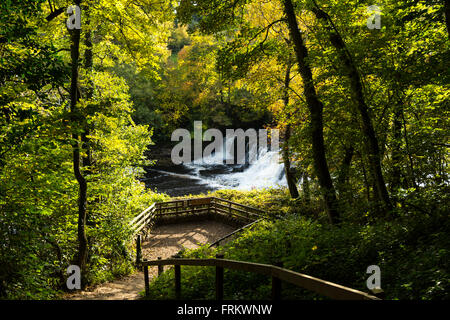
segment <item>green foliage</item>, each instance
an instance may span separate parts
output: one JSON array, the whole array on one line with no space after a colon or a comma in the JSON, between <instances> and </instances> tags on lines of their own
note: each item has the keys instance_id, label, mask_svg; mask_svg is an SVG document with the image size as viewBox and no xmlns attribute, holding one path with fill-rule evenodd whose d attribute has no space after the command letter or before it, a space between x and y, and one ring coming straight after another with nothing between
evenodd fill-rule
<instances>
[{"instance_id":1,"label":"green foliage","mask_svg":"<svg viewBox=\"0 0 450 320\"><path fill-rule=\"evenodd\" d=\"M321 191L318 187L311 144L310 119L293 44L284 18L283 1L238 0L230 2L217 0L179 1L140 0L136 1L82 1L82 24L80 50L79 100L74 114L69 111L70 43L64 13L47 22L46 16L73 3L65 0L2 1L0 5L0 298L53 299L64 286L67 266L76 262L78 186L73 173L73 134L81 144L82 172L88 183L87 230L89 249L87 282L93 284L130 272L132 268L129 221L152 202L165 200L167 196L146 191L140 181L143 166L152 164L143 155L149 143L169 141L171 132L178 127L192 128L193 120L203 120L205 128L252 128L273 127L293 129L287 143L291 151L290 160L302 185L309 177L310 187L304 186L299 200L291 200L283 189L242 192L233 190L215 191L213 195L284 216L285 220L262 223L221 249L230 258L269 263L283 262L288 268L364 290L365 267L379 263L388 299L448 299L449 280L448 273L448 132L450 52L443 1L381 1L382 29L369 30L366 25L370 1L293 1L305 43L318 97L323 104L323 129L327 164L337 191L343 224L338 228L327 225ZM333 43L332 31L339 33L360 77L365 100L380 148L382 170L395 209L390 212L381 211L375 199L376 188L369 169L369 156L343 61ZM268 279L256 275L227 271L226 297L232 299L269 297ZM212 298L213 269L186 268L183 272L183 292L187 298ZM171 286L162 287L171 277L170 271L152 285L154 298L173 297ZM312 11L318 5L333 22L331 31ZM286 297L320 298L287 286ZM216 252L205 247L187 254L198 257L213 256ZM290 70L289 84L286 88L286 70Z\"/></svg>"},{"instance_id":2,"label":"green foliage","mask_svg":"<svg viewBox=\"0 0 450 320\"><path fill-rule=\"evenodd\" d=\"M450 265L448 207L435 204L427 216L413 207L403 208L401 217L389 222L379 220L371 224L363 224L349 220L337 228L303 216L301 206L292 206L299 214L288 214L281 220L261 222L242 233L238 238L216 249L210 249L206 246L193 250L186 250L182 257L195 258L213 258L219 252L229 259L270 264L282 263L285 268L333 282L366 292L367 267L374 264L381 267L381 285L386 294L386 299L447 299L450 286ZM224 278L225 299L270 299L270 278L256 274L226 270ZM214 299L214 269L182 266L182 299ZM150 284L150 299L174 299L173 270L169 270ZM323 299L325 298L287 284L283 284L283 299ZM411 196L404 201L411 202L426 200L415 196ZM431 203L441 196L428 194L426 198ZM270 192L266 191L260 193L259 198L271 198ZM253 196L241 195L242 203Z\"/></svg>"},{"instance_id":3,"label":"green foliage","mask_svg":"<svg viewBox=\"0 0 450 320\"><path fill-rule=\"evenodd\" d=\"M0 299L54 299L65 286L66 268L75 263L78 249L77 233L78 215L78 185L73 173L72 152L73 132L80 136L86 133L86 143L82 149L82 172L88 183L87 220L88 254L88 270L85 285L99 283L130 272L133 268L131 233L128 224L134 216L156 201L161 201L165 196L149 192L139 180L143 173L142 166L152 164L142 155L151 141L151 128L146 125L136 125L131 118L133 107L126 82L109 70L119 61L134 63L142 69L152 70L152 60L156 59L158 42L165 37L151 39L134 34L132 23L142 22L140 31L155 31L163 25L161 18L153 24L142 24L143 14L138 7L128 10L126 23L112 30L101 28L97 13L101 11L109 15L104 20L113 22L124 14L123 7L106 1L83 11L83 32L94 32L96 36L93 47L95 59L92 68L80 68L80 99L75 116L85 121L75 121L69 113L69 98L66 92L70 79L69 56L64 49L70 46L63 19L57 24L59 18L49 23L43 19L49 13L52 2L34 1L3 1L0 6L0 112L2 116L0 120ZM139 50L145 57L132 57L133 50ZM87 49L82 41L81 56L85 58ZM132 41L134 46L125 49L125 41ZM114 40L108 32L117 32ZM96 60L103 55L105 61ZM117 39L124 50L120 50ZM115 10L105 10L114 6ZM146 14L151 12L147 6Z\"/></svg>"}]
</instances>

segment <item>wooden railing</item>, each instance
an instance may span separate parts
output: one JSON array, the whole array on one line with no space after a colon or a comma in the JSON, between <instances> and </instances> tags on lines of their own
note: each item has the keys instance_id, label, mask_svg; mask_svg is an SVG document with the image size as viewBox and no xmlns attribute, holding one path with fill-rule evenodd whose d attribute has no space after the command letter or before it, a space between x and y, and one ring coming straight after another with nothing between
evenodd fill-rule
<instances>
[{"instance_id":1,"label":"wooden railing","mask_svg":"<svg viewBox=\"0 0 450 320\"><path fill-rule=\"evenodd\" d=\"M196 214L209 213L222 214L234 218L247 221L253 221L265 215L264 211L227 200L215 197L207 197L205 198L187 199L175 200L166 202L156 203L156 218L167 216L174 216L186 214Z\"/></svg>"},{"instance_id":2,"label":"wooden railing","mask_svg":"<svg viewBox=\"0 0 450 320\"><path fill-rule=\"evenodd\" d=\"M267 216L264 211L227 200L215 197L208 197L204 198L184 199L155 203L138 215L130 222L130 226L135 234L139 233L146 225L154 219L172 216L178 216L188 214L195 214L208 213L221 214L232 218L236 218L243 221L252 222L265 216Z\"/></svg>"},{"instance_id":3,"label":"wooden railing","mask_svg":"<svg viewBox=\"0 0 450 320\"><path fill-rule=\"evenodd\" d=\"M142 212L137 216L129 223L130 227L133 231L134 235L138 233L146 226L151 222L155 214L156 208L156 203L152 204L152 205Z\"/></svg>"},{"instance_id":4,"label":"wooden railing","mask_svg":"<svg viewBox=\"0 0 450 320\"><path fill-rule=\"evenodd\" d=\"M208 197L204 198L184 199L155 203L135 217L129 224L136 238L136 265L139 265L142 255L141 247L142 243L140 232L153 221L156 219L166 217L179 217L183 215L198 214L218 214L244 221L248 224L232 233L225 236L214 243L215 246L227 238L249 226L266 216L264 211L227 200L215 197Z\"/></svg>"},{"instance_id":5,"label":"wooden railing","mask_svg":"<svg viewBox=\"0 0 450 320\"><path fill-rule=\"evenodd\" d=\"M244 227L239 228L232 232L222 237L209 245L209 249L210 248L214 246L219 246L221 242L240 232L241 232L245 229L246 229L263 220L262 218L248 224L243 226Z\"/></svg>"},{"instance_id":6,"label":"wooden railing","mask_svg":"<svg viewBox=\"0 0 450 320\"><path fill-rule=\"evenodd\" d=\"M281 297L281 282L284 281L333 299L344 300L380 300L379 298L360 291L327 281L279 267L271 265L231 260L223 259L223 256L217 255L215 259L187 259L177 258L162 260L159 257L158 260L150 261L145 260L141 262L144 269L145 293L148 297L150 292L149 285L149 277L148 268L151 266L158 266L158 275L162 274L164 265L173 265L175 273L175 295L178 300L181 296L181 266L209 266L216 267L216 280L215 287L217 300L223 300L224 272L224 268L257 273L272 277L272 300L279 300Z\"/></svg>"}]
</instances>

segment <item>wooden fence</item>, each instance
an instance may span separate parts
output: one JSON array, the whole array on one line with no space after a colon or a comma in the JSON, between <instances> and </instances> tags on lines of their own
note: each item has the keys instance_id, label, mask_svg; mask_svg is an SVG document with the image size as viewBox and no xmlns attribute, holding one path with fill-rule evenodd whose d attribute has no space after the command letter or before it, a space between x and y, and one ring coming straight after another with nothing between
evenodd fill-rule
<instances>
[{"instance_id":1,"label":"wooden fence","mask_svg":"<svg viewBox=\"0 0 450 320\"><path fill-rule=\"evenodd\" d=\"M140 234L142 230L152 222L160 218L169 217L179 217L197 214L209 214L222 215L227 217L236 219L249 224L229 234L215 242L213 245L217 245L222 241L258 221L265 215L264 211L227 200L215 197L207 197L205 198L184 199L155 203L135 217L130 223L130 227L136 237L136 265L139 265L142 255L142 239Z\"/></svg>"},{"instance_id":2,"label":"wooden fence","mask_svg":"<svg viewBox=\"0 0 450 320\"><path fill-rule=\"evenodd\" d=\"M215 259L187 259L177 258L162 260L159 257L158 260L150 261L145 260L141 262L144 269L145 293L147 297L149 294L149 277L148 268L151 266L158 266L158 276L162 274L164 265L173 265L175 273L175 290L176 298L180 300L181 294L181 266L211 266L216 268L216 280L215 287L217 300L223 300L224 272L224 268L256 273L266 275L272 277L272 300L278 300L281 298L282 290L281 282L284 281L333 299L344 300L381 300L373 295L307 275L295 272L284 268L271 265L231 260L223 259L223 256L217 255Z\"/></svg>"},{"instance_id":3,"label":"wooden fence","mask_svg":"<svg viewBox=\"0 0 450 320\"><path fill-rule=\"evenodd\" d=\"M172 216L178 216L188 214L220 214L228 216L228 217L250 222L260 218L265 215L264 211L227 200L215 197L205 197L207 198L186 199L176 200L158 203L156 203L155 216L157 218Z\"/></svg>"},{"instance_id":4,"label":"wooden fence","mask_svg":"<svg viewBox=\"0 0 450 320\"><path fill-rule=\"evenodd\" d=\"M138 215L130 222L130 226L135 234L138 234L143 228L156 219L166 217L173 217L192 214L200 214L204 213L209 214L220 214L231 218L235 218L241 221L252 222L265 216L265 212L261 210L227 200L215 197L205 197L207 198L185 199L155 203Z\"/></svg>"},{"instance_id":5,"label":"wooden fence","mask_svg":"<svg viewBox=\"0 0 450 320\"><path fill-rule=\"evenodd\" d=\"M130 227L133 231L134 234L137 234L146 226L152 221L155 215L156 207L156 203L152 204L152 205L137 216L129 223Z\"/></svg>"},{"instance_id":6,"label":"wooden fence","mask_svg":"<svg viewBox=\"0 0 450 320\"><path fill-rule=\"evenodd\" d=\"M210 248L214 246L220 246L220 243L234 235L240 232L241 232L245 229L250 227L264 219L261 218L241 227L217 240L209 245L209 249Z\"/></svg>"},{"instance_id":7,"label":"wooden fence","mask_svg":"<svg viewBox=\"0 0 450 320\"><path fill-rule=\"evenodd\" d=\"M214 259L187 259L175 258L163 260L159 258L153 261L142 260L141 245L141 235L137 236L137 250L136 263L144 268L145 294L149 296L149 280L148 267L153 266L158 266L158 276L162 273L165 265L173 265L175 273L175 292L178 299L181 295L181 265L200 266L211 266L216 268L216 299L223 300L224 268L257 273L272 277L272 298L277 301L281 296L281 283L284 281L309 290L333 299L379 300L379 298L363 292L276 266L264 264L223 259L223 256L218 256ZM156 203L145 210L129 223L136 235L146 226L155 219L166 217L175 217L185 215L206 213L224 215L230 218L235 218L250 223L220 239L211 245L216 245L225 239L268 216L264 211L217 197L206 197L208 198L185 199Z\"/></svg>"}]
</instances>

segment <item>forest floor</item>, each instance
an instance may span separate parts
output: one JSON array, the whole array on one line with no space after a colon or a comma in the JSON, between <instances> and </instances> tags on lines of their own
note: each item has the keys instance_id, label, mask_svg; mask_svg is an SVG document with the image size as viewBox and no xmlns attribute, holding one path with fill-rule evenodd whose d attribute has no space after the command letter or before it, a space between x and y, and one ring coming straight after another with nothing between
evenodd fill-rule
<instances>
[{"instance_id":1,"label":"forest floor","mask_svg":"<svg viewBox=\"0 0 450 320\"><path fill-rule=\"evenodd\" d=\"M142 243L143 258L150 260L155 260L159 257L163 258L168 258L184 248L195 248L202 244L211 243L236 229L232 227L216 221L200 221L195 222L165 225L157 227L151 232L147 241ZM144 276L142 272L135 272L135 273L114 281L98 285L77 293L64 295L63 299L72 300L135 300L140 298L139 293L144 290ZM150 280L157 275L157 267L149 267L149 274Z\"/></svg>"}]
</instances>

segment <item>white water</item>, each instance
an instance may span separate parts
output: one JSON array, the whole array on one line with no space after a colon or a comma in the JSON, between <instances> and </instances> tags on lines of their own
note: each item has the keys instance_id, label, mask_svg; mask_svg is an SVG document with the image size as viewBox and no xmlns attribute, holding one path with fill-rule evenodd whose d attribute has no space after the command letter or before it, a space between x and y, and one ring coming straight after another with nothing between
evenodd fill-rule
<instances>
[{"instance_id":1,"label":"white water","mask_svg":"<svg viewBox=\"0 0 450 320\"><path fill-rule=\"evenodd\" d=\"M220 150L213 155L195 161L187 166L194 169L196 178L200 178L203 182L213 187L224 188L231 188L241 190L248 190L274 187L287 186L286 180L284 174L284 166L281 161L279 151L268 151L267 148L261 150L257 153L257 146L253 146L249 151L250 155L257 155L257 159L252 162L243 172L236 172L221 174L206 178L200 176L199 170L211 168L211 164L224 164L223 160L232 159L232 153L229 148L222 148L225 150ZM229 146L228 139L224 145Z\"/></svg>"},{"instance_id":2,"label":"white water","mask_svg":"<svg viewBox=\"0 0 450 320\"><path fill-rule=\"evenodd\" d=\"M246 190L267 188L285 186L287 186L284 175L284 165L279 162L279 151L270 151L264 150L260 155L257 161L242 172L220 175L216 177L216 181L223 186L240 190Z\"/></svg>"}]
</instances>

